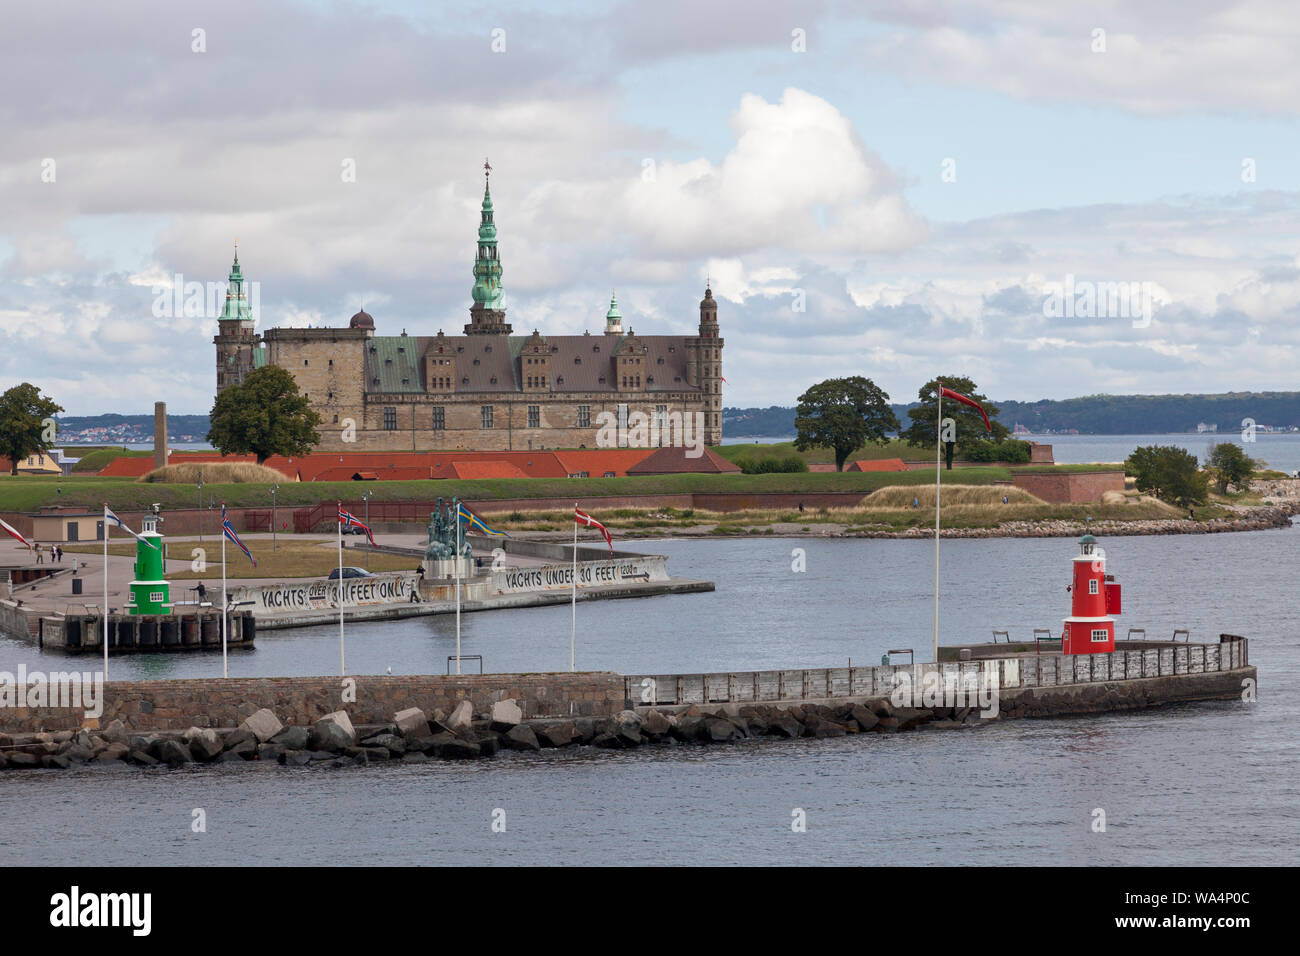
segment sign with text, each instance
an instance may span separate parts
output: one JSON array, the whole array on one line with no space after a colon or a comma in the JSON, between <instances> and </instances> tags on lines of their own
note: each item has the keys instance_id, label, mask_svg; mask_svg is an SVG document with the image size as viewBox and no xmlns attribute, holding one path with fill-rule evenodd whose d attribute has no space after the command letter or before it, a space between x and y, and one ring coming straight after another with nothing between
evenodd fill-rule
<instances>
[{"instance_id":1,"label":"sign with text","mask_svg":"<svg viewBox=\"0 0 1300 956\"><path fill-rule=\"evenodd\" d=\"M665 556L639 556L641 557L581 562L577 566L577 584L579 588L626 583L644 583L668 580ZM498 592L505 593L571 588L574 580L574 568L570 563L535 567L510 568L493 573L493 586Z\"/></svg>"},{"instance_id":2,"label":"sign with text","mask_svg":"<svg viewBox=\"0 0 1300 956\"><path fill-rule=\"evenodd\" d=\"M410 573L402 573L343 579L343 581L319 580L241 588L234 592L232 601L252 601L254 613L268 613L339 608L340 583L344 607L369 606L409 602L418 576Z\"/></svg>"}]
</instances>

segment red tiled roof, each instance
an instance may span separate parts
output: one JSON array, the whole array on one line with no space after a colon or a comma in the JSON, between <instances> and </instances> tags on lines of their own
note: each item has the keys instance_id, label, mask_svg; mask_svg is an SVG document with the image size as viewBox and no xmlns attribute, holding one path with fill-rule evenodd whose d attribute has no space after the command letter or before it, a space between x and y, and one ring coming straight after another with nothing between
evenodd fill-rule
<instances>
[{"instance_id":1,"label":"red tiled roof","mask_svg":"<svg viewBox=\"0 0 1300 956\"><path fill-rule=\"evenodd\" d=\"M570 476L586 473L589 477L602 477L612 471L615 477L626 477L628 469L642 462L653 453L654 449L643 448L627 449L566 450L554 452L555 456Z\"/></svg>"},{"instance_id":2,"label":"red tiled roof","mask_svg":"<svg viewBox=\"0 0 1300 956\"><path fill-rule=\"evenodd\" d=\"M864 472L893 472L908 471L907 467L901 459L895 458L888 459L855 461L845 467L845 471Z\"/></svg>"},{"instance_id":3,"label":"red tiled roof","mask_svg":"<svg viewBox=\"0 0 1300 956\"><path fill-rule=\"evenodd\" d=\"M696 457L689 457L687 453L691 450L684 447L664 447L655 451L642 461L627 469L627 475L647 475L689 473L741 473L741 468L706 447L702 449L702 454Z\"/></svg>"},{"instance_id":4,"label":"red tiled roof","mask_svg":"<svg viewBox=\"0 0 1300 956\"><path fill-rule=\"evenodd\" d=\"M528 478L527 474L511 462L496 460L459 460L451 463L451 469L455 474L446 476L464 479Z\"/></svg>"}]
</instances>

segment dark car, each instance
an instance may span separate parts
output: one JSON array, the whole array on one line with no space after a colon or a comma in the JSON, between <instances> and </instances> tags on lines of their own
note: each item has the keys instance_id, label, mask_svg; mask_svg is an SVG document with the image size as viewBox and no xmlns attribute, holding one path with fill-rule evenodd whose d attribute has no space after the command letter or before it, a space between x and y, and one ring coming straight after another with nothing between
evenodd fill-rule
<instances>
[{"instance_id":1,"label":"dark car","mask_svg":"<svg viewBox=\"0 0 1300 956\"><path fill-rule=\"evenodd\" d=\"M345 566L346 567L333 569L328 575L328 579L332 580L336 580L341 577L345 579L352 578L370 577L374 575L362 568Z\"/></svg>"}]
</instances>

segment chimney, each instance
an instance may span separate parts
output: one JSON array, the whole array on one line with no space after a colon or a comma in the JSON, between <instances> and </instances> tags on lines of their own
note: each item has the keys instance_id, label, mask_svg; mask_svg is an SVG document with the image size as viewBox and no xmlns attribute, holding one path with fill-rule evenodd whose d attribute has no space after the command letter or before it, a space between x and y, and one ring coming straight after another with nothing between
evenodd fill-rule
<instances>
[{"instance_id":1,"label":"chimney","mask_svg":"<svg viewBox=\"0 0 1300 956\"><path fill-rule=\"evenodd\" d=\"M166 402L156 402L154 414L154 469L166 467L168 460Z\"/></svg>"}]
</instances>

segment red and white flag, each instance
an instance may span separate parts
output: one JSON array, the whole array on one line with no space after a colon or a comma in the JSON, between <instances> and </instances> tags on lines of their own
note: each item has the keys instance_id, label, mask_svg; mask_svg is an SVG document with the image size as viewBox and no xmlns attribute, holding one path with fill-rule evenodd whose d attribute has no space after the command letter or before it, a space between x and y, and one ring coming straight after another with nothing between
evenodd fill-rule
<instances>
[{"instance_id":1,"label":"red and white flag","mask_svg":"<svg viewBox=\"0 0 1300 956\"><path fill-rule=\"evenodd\" d=\"M988 431L992 432L991 424L985 411L979 403L970 397L961 394L941 385L941 395L967 405L976 409L980 414Z\"/></svg>"},{"instance_id":2,"label":"red and white flag","mask_svg":"<svg viewBox=\"0 0 1300 956\"><path fill-rule=\"evenodd\" d=\"M362 529L366 535L371 546L376 546L371 529L365 524L354 516L348 511L342 508L340 503L338 509L338 521L341 527L356 527Z\"/></svg>"},{"instance_id":3,"label":"red and white flag","mask_svg":"<svg viewBox=\"0 0 1300 956\"><path fill-rule=\"evenodd\" d=\"M10 536L18 540L30 549L32 548L32 543L25 538L19 531L2 519L0 519L0 528Z\"/></svg>"},{"instance_id":4,"label":"red and white flag","mask_svg":"<svg viewBox=\"0 0 1300 956\"><path fill-rule=\"evenodd\" d=\"M613 554L612 541L611 536L608 530L603 524L584 512L575 505L575 523L579 525L594 528L600 531L607 543L610 549L611 557Z\"/></svg>"}]
</instances>

